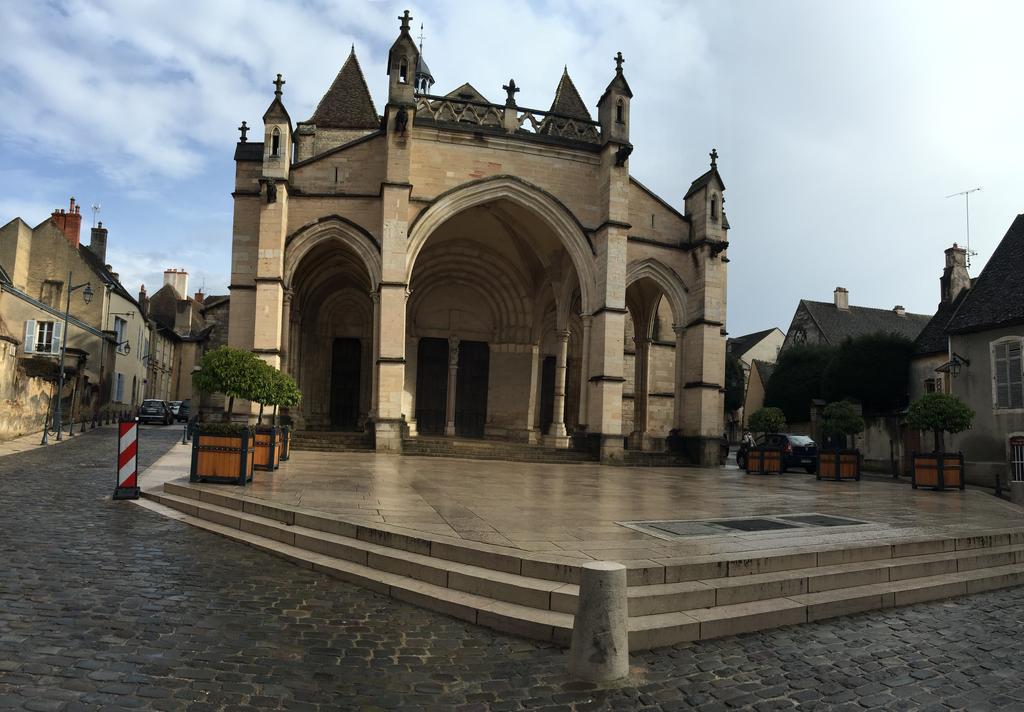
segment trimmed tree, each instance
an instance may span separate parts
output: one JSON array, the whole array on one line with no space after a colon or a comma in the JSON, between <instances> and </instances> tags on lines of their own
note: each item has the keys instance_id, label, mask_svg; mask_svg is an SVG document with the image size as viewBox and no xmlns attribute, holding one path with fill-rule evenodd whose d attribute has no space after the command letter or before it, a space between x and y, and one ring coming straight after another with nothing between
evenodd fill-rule
<instances>
[{"instance_id":1,"label":"trimmed tree","mask_svg":"<svg viewBox=\"0 0 1024 712\"><path fill-rule=\"evenodd\" d=\"M278 407L294 407L300 403L302 395L293 378L289 375L279 370L274 371L275 390L274 398L272 402L274 407L273 416L273 424L277 426Z\"/></svg>"},{"instance_id":2,"label":"trimmed tree","mask_svg":"<svg viewBox=\"0 0 1024 712\"><path fill-rule=\"evenodd\" d=\"M776 366L767 384L764 401L765 405L780 408L789 422L806 422L810 420L810 406L813 399L822 398L822 376L835 351L832 347L817 345L801 345L788 348L780 353Z\"/></svg>"},{"instance_id":3,"label":"trimmed tree","mask_svg":"<svg viewBox=\"0 0 1024 712\"><path fill-rule=\"evenodd\" d=\"M223 418L224 422L230 422L235 398L255 400L258 395L263 376L262 368L267 365L252 352L223 346L205 354L200 362L200 369L193 376L193 386L201 393L220 393L228 397L229 401L228 409Z\"/></svg>"},{"instance_id":4,"label":"trimmed tree","mask_svg":"<svg viewBox=\"0 0 1024 712\"><path fill-rule=\"evenodd\" d=\"M823 410L822 429L826 435L838 437L842 437L844 449L849 441L849 437L865 430L865 422L855 405L847 401L829 403Z\"/></svg>"},{"instance_id":5,"label":"trimmed tree","mask_svg":"<svg viewBox=\"0 0 1024 712\"><path fill-rule=\"evenodd\" d=\"M970 428L975 412L960 399L952 395L941 393L931 393L923 396L912 403L908 409L907 421L910 426L922 431L931 431L935 434L935 452L943 452L943 433L960 433Z\"/></svg>"},{"instance_id":6,"label":"trimmed tree","mask_svg":"<svg viewBox=\"0 0 1024 712\"><path fill-rule=\"evenodd\" d=\"M751 414L748 421L748 426L752 431L764 434L778 433L785 429L787 424L786 417L781 409L774 407L764 407Z\"/></svg>"}]
</instances>

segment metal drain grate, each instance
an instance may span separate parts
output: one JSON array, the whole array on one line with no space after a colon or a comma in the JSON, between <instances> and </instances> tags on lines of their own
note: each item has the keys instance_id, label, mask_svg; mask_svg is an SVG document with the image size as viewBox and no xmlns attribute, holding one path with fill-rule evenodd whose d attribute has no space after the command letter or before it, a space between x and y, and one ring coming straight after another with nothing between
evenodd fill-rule
<instances>
[{"instance_id":1,"label":"metal drain grate","mask_svg":"<svg viewBox=\"0 0 1024 712\"><path fill-rule=\"evenodd\" d=\"M806 513L700 520L670 520L617 522L622 526L662 539L675 541L694 537L721 536L764 533L789 530L795 532L806 532L823 527L831 527L869 525L870 522L844 517L811 512Z\"/></svg>"}]
</instances>

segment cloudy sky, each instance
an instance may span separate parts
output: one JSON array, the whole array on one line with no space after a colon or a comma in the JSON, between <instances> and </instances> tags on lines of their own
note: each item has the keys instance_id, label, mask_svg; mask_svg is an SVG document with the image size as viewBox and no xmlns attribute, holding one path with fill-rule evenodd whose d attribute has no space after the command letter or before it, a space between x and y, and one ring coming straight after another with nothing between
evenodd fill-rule
<instances>
[{"instance_id":1,"label":"cloudy sky","mask_svg":"<svg viewBox=\"0 0 1024 712\"><path fill-rule=\"evenodd\" d=\"M84 205L101 204L100 218L110 229L109 257L128 287L158 287L166 267L185 267L208 294L226 291L230 259L232 156L240 120L256 126L272 97L274 73L285 74L285 105L297 120L307 119L354 43L380 112L386 95L385 57L406 6L425 27L425 53L442 94L468 80L494 102L510 76L521 86L520 105L546 109L565 64L588 105L594 105L613 74L612 55L621 49L632 90L632 174L679 208L689 182L706 170L708 150L718 147L730 222L729 332L736 335L773 326L787 327L799 298L829 300L836 285L848 287L852 304L930 313L936 305L944 249L965 236L964 200L945 195L980 186L970 202L975 275L1018 212L1024 212L1024 99L1019 29L1024 25L1024 4L1013 2L793 2L689 2L568 0L488 3L231 0L160 2L144 0L0 0L3 18L0 96L6 120L0 138L0 225L19 215L34 225L73 195Z\"/></svg>"}]
</instances>

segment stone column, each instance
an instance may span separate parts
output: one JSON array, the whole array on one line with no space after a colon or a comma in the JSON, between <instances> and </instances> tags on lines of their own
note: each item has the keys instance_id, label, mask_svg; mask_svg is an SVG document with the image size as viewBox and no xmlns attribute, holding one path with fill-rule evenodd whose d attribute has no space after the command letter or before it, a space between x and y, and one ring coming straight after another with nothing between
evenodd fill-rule
<instances>
[{"instance_id":1,"label":"stone column","mask_svg":"<svg viewBox=\"0 0 1024 712\"><path fill-rule=\"evenodd\" d=\"M564 422L566 373L568 350L568 343L570 334L569 330L559 330L556 334L558 340L556 358L553 409L553 419L545 440L546 444L558 448L568 448L569 442Z\"/></svg>"},{"instance_id":2,"label":"stone column","mask_svg":"<svg viewBox=\"0 0 1024 712\"><path fill-rule=\"evenodd\" d=\"M293 297L293 292L289 289L285 289L283 297L282 320L282 331L281 342L282 346L281 361L281 371L287 371L291 354L291 308Z\"/></svg>"},{"instance_id":3,"label":"stone column","mask_svg":"<svg viewBox=\"0 0 1024 712\"><path fill-rule=\"evenodd\" d=\"M673 421L674 427L682 432L684 428L684 400L683 395L684 373L684 355L685 327L681 325L673 325L673 330L675 334L674 373L674 412Z\"/></svg>"},{"instance_id":4,"label":"stone column","mask_svg":"<svg viewBox=\"0 0 1024 712\"><path fill-rule=\"evenodd\" d=\"M416 414L416 394L418 375L418 338L412 336L407 339L406 357L407 359L405 375L406 380L405 395L403 402L403 408L408 428L409 437L416 437L418 433Z\"/></svg>"},{"instance_id":5,"label":"stone column","mask_svg":"<svg viewBox=\"0 0 1024 712\"><path fill-rule=\"evenodd\" d=\"M458 370L459 346L459 338L454 336L449 338L449 365L448 382L446 406L446 423L444 433L447 437L456 435L455 426L456 385Z\"/></svg>"},{"instance_id":6,"label":"stone column","mask_svg":"<svg viewBox=\"0 0 1024 712\"><path fill-rule=\"evenodd\" d=\"M633 433L631 437L631 447L635 449L644 449L645 435L648 429L649 385L649 368L650 338L643 336L634 336L635 351L634 360L634 394Z\"/></svg>"},{"instance_id":7,"label":"stone column","mask_svg":"<svg viewBox=\"0 0 1024 712\"><path fill-rule=\"evenodd\" d=\"M536 444L539 440L536 426L537 408L537 400L540 377L539 371L540 367L539 349L539 345L534 344L530 346L531 359L529 388L526 421L527 442L531 444Z\"/></svg>"},{"instance_id":8,"label":"stone column","mask_svg":"<svg viewBox=\"0 0 1024 712\"><path fill-rule=\"evenodd\" d=\"M372 303L372 322L371 326L372 342L372 349L371 353L375 356L380 353L380 294L376 291L368 293ZM378 369L374 364L371 368L371 397L369 418L374 421L378 415L379 393L377 385L378 377Z\"/></svg>"},{"instance_id":9,"label":"stone column","mask_svg":"<svg viewBox=\"0 0 1024 712\"><path fill-rule=\"evenodd\" d=\"M589 381L590 375L590 334L592 315L581 315L582 328L580 385L579 408L581 423L581 429L586 429L589 420L588 415L589 393L590 385Z\"/></svg>"}]
</instances>

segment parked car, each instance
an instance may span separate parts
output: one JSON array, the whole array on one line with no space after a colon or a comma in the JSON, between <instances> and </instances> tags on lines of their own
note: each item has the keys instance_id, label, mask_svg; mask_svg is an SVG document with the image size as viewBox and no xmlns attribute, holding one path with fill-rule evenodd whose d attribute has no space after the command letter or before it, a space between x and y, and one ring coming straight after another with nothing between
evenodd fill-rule
<instances>
[{"instance_id":1,"label":"parked car","mask_svg":"<svg viewBox=\"0 0 1024 712\"><path fill-rule=\"evenodd\" d=\"M169 404L171 410L174 415L177 416L179 409L181 405L182 401L178 400L176 401L170 401Z\"/></svg>"},{"instance_id":2,"label":"parked car","mask_svg":"<svg viewBox=\"0 0 1024 712\"><path fill-rule=\"evenodd\" d=\"M809 436L781 433L758 436L755 442L755 446L764 446L781 448L783 452L783 471L791 467L801 467L808 473L812 474L816 473L818 449L816 443ZM742 443L736 455L737 464L741 469L745 469L748 445Z\"/></svg>"},{"instance_id":3,"label":"parked car","mask_svg":"<svg viewBox=\"0 0 1024 712\"><path fill-rule=\"evenodd\" d=\"M187 399L180 402L179 408L176 412L176 418L177 422L187 422L190 418L190 399Z\"/></svg>"},{"instance_id":4,"label":"parked car","mask_svg":"<svg viewBox=\"0 0 1024 712\"><path fill-rule=\"evenodd\" d=\"M164 425L170 425L174 420L174 415L169 404L164 401L156 399L146 399L142 404L139 410L139 414L138 419L140 423L160 423Z\"/></svg>"}]
</instances>

